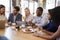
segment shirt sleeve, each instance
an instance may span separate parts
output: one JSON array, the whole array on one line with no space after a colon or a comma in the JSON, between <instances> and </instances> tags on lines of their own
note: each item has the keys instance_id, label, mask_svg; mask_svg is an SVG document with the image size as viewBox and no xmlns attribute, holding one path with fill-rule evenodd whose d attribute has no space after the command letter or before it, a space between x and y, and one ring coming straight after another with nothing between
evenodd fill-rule
<instances>
[{"instance_id":1,"label":"shirt sleeve","mask_svg":"<svg viewBox=\"0 0 60 40\"><path fill-rule=\"evenodd\" d=\"M33 23L37 22L36 21L35 19L37 18L33 17L32 22Z\"/></svg>"},{"instance_id":2,"label":"shirt sleeve","mask_svg":"<svg viewBox=\"0 0 60 40\"><path fill-rule=\"evenodd\" d=\"M9 23L11 20L11 15L10 13L8 20Z\"/></svg>"}]
</instances>

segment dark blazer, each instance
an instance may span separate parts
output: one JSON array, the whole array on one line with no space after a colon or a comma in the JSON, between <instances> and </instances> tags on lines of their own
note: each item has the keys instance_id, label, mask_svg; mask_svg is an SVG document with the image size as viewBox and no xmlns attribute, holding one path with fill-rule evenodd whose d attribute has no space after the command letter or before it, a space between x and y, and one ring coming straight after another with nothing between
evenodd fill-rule
<instances>
[{"instance_id":1,"label":"dark blazer","mask_svg":"<svg viewBox=\"0 0 60 40\"><path fill-rule=\"evenodd\" d=\"M13 24L14 20L14 14L12 13L9 15L8 22L12 22ZM22 15L19 13L16 17L15 23L17 21L22 21Z\"/></svg>"}]
</instances>

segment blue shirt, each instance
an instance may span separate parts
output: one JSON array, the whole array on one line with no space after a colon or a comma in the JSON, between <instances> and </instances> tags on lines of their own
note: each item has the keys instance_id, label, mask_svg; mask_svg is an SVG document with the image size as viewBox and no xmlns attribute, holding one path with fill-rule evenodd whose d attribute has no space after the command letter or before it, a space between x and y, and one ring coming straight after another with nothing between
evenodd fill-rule
<instances>
[{"instance_id":1,"label":"blue shirt","mask_svg":"<svg viewBox=\"0 0 60 40\"><path fill-rule=\"evenodd\" d=\"M50 21L47 25L43 27L44 29L50 32L56 32L58 28L58 25L57 27L51 19Z\"/></svg>"}]
</instances>

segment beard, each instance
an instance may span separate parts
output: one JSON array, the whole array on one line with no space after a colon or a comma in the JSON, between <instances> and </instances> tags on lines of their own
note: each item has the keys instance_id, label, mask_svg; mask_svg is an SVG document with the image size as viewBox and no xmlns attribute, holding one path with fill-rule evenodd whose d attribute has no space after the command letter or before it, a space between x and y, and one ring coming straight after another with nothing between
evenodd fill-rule
<instances>
[{"instance_id":1,"label":"beard","mask_svg":"<svg viewBox=\"0 0 60 40\"><path fill-rule=\"evenodd\" d=\"M41 16L43 14L37 14L37 16Z\"/></svg>"}]
</instances>

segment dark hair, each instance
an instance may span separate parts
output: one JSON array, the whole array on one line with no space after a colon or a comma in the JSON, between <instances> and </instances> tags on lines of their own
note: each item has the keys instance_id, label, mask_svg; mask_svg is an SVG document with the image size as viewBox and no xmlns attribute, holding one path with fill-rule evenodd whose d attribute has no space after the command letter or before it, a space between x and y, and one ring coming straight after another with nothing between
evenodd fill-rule
<instances>
[{"instance_id":1,"label":"dark hair","mask_svg":"<svg viewBox=\"0 0 60 40\"><path fill-rule=\"evenodd\" d=\"M43 12L43 8L41 7L36 8Z\"/></svg>"},{"instance_id":2,"label":"dark hair","mask_svg":"<svg viewBox=\"0 0 60 40\"><path fill-rule=\"evenodd\" d=\"M13 7L18 11L21 9L17 6Z\"/></svg>"},{"instance_id":3,"label":"dark hair","mask_svg":"<svg viewBox=\"0 0 60 40\"><path fill-rule=\"evenodd\" d=\"M52 17L53 11L53 9L49 9L48 12Z\"/></svg>"},{"instance_id":4,"label":"dark hair","mask_svg":"<svg viewBox=\"0 0 60 40\"><path fill-rule=\"evenodd\" d=\"M56 25L60 25L60 6L57 6L59 7L55 7L54 9L49 10L49 11L51 15L52 20L53 20Z\"/></svg>"},{"instance_id":5,"label":"dark hair","mask_svg":"<svg viewBox=\"0 0 60 40\"><path fill-rule=\"evenodd\" d=\"M4 5L0 5L0 9L2 8L6 8L5 7Z\"/></svg>"}]
</instances>

